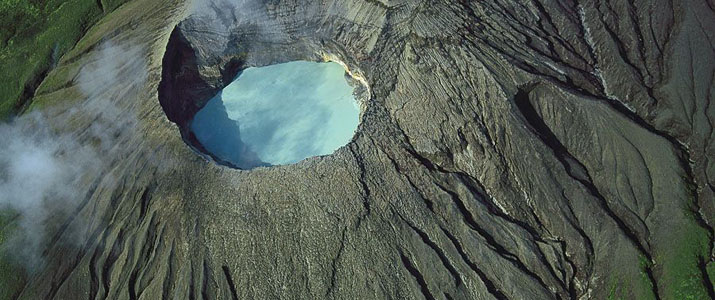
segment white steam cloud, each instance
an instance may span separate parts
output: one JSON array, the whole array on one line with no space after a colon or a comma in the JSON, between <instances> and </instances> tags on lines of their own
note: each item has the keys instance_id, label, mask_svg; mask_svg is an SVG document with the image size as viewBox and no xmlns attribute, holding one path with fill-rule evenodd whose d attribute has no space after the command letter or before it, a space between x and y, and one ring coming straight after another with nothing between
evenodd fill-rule
<instances>
[{"instance_id":1,"label":"white steam cloud","mask_svg":"<svg viewBox=\"0 0 715 300\"><path fill-rule=\"evenodd\" d=\"M2 246L32 271L43 264L41 252L47 239L48 229L54 227L57 220L69 215L83 199L89 196L88 189L97 178L106 178L107 157L112 157L120 132L131 130L136 126L136 118L133 110L127 107L125 99L135 96L136 85L143 83L146 77L146 67L140 48L128 48L106 44L82 68L74 81L82 96L77 99L62 99L62 103L44 110L36 110L18 117L8 123L0 124L0 202L0 210L5 211L9 210L18 215L14 222L17 228Z\"/></svg>"}]
</instances>

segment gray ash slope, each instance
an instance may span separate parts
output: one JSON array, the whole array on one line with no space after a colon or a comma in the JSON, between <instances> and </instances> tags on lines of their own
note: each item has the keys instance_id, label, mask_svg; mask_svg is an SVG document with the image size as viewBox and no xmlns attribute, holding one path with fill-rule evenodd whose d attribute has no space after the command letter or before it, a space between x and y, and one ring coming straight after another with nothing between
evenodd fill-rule
<instances>
[{"instance_id":1,"label":"gray ash slope","mask_svg":"<svg viewBox=\"0 0 715 300\"><path fill-rule=\"evenodd\" d=\"M29 280L19 297L25 299L187 299L569 299L713 297L713 222L715 218L715 144L713 138L715 71L715 5L710 1L364 1L269 1L239 8L222 2L208 8L208 16L186 17L192 5L172 0L134 0L99 23L47 78L35 101L55 102L76 90L73 79L106 42L141 49L149 72L139 88L128 74L103 94L119 108L137 115L136 129L116 133L115 146L106 156L107 167L83 188L87 197L53 232L44 253L48 265ZM360 126L353 141L333 154L292 165L243 171L219 165L201 155L185 127L192 114L243 67L300 59L319 60L328 55L340 60L369 84ZM80 131L95 119L91 116L65 123L59 114L54 121L58 130Z\"/></svg>"}]
</instances>

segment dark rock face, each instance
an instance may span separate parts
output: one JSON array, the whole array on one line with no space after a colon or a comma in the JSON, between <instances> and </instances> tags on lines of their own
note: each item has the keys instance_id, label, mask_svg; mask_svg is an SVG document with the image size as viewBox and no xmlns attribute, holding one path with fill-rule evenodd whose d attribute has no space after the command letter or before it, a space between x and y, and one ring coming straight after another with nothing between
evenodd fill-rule
<instances>
[{"instance_id":1,"label":"dark rock face","mask_svg":"<svg viewBox=\"0 0 715 300\"><path fill-rule=\"evenodd\" d=\"M95 37L145 46L147 50L149 77L139 97L116 100L136 110L141 129L126 133L132 151L113 158L112 181L86 186L88 198L67 223L82 222L86 227L79 247L50 242L46 253L49 265L28 284L21 298L95 298L322 299L605 299L609 297L671 299L713 297L713 223L715 219L715 146L713 139L715 72L715 5L710 1L390 1L273 1L239 6L216 3L192 17L183 18L184 4L173 1L136 0L120 9L133 11L129 20L111 19L106 22L124 30L110 34L115 28L98 28ZM242 68L299 59L320 60L326 56L340 60L369 87L361 124L353 141L330 156L311 158L295 165L242 171L212 163L186 145L185 122ZM81 64L92 55L91 48L64 62L69 65ZM54 242L71 234L59 231ZM49 78L67 76L54 71Z\"/></svg>"}]
</instances>

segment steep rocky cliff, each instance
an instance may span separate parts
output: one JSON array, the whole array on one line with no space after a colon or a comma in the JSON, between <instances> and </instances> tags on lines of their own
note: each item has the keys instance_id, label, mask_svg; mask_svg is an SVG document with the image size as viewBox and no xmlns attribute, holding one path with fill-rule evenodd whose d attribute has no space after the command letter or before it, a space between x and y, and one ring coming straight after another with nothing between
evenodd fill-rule
<instances>
[{"instance_id":1,"label":"steep rocky cliff","mask_svg":"<svg viewBox=\"0 0 715 300\"><path fill-rule=\"evenodd\" d=\"M77 187L85 196L65 219L56 220L43 254L47 263L29 279L18 298L26 299L160 299L606 299L712 299L715 274L712 225L715 220L715 144L713 139L715 72L715 4L711 1L551 1L327 0L184 2L176 0L133 0L99 22L46 78L33 102L50 110L49 118L59 132L70 132L91 146L91 123L121 124L100 150L104 166L87 175L86 185ZM351 142L332 155L307 159L294 165L241 170L225 166L204 153L186 128L193 114L243 68L296 60L322 60L327 57L343 62L354 76L368 85L359 129ZM106 43L133 55L123 61L115 57L117 80L93 93L81 93L76 79L94 63ZM73 115L73 108L91 106L98 98L117 107L110 119L100 108Z\"/></svg>"}]
</instances>

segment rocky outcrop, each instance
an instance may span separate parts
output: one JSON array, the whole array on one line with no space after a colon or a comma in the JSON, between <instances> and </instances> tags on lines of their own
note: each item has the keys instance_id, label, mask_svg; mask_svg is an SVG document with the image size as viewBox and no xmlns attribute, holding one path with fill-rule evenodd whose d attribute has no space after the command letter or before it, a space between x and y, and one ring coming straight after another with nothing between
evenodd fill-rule
<instances>
[{"instance_id":1,"label":"rocky outcrop","mask_svg":"<svg viewBox=\"0 0 715 300\"><path fill-rule=\"evenodd\" d=\"M26 286L19 298L226 299L266 298L347 299L602 299L607 298L672 299L713 297L713 238L715 174L712 101L715 75L715 5L710 1L392 1L278 1L192 5L176 0L133 0L95 26L47 78L65 83L36 97L49 103L73 94L73 77L92 61L102 42L139 48L146 61L147 77L138 87L127 73L102 96L138 120L135 128L118 133L106 155L108 166L85 187L87 197L55 232L46 249L47 265ZM355 139L332 155L307 159L297 164L242 171L215 163L186 131L186 121L242 68L300 59L316 60L335 57L369 85L369 95ZM58 114L57 129L76 133L94 120L90 115L68 124ZM53 104L60 108L82 102Z\"/></svg>"}]
</instances>

